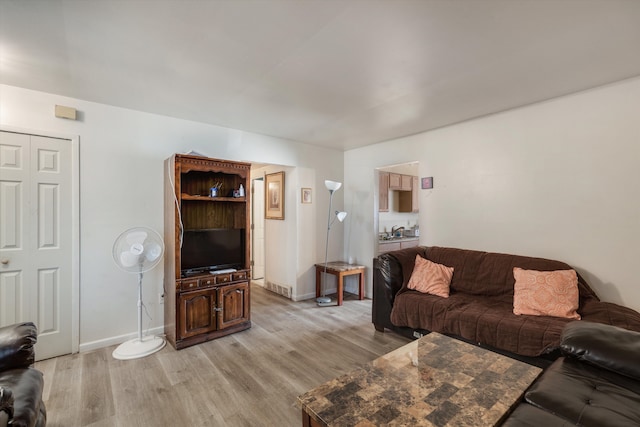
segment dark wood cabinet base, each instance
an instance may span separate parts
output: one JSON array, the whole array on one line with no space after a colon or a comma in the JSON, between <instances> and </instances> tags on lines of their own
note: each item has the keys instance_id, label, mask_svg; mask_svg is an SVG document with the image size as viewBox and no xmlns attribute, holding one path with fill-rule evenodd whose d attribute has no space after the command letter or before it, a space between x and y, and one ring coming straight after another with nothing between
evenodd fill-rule
<instances>
[{"instance_id":1,"label":"dark wood cabinet base","mask_svg":"<svg viewBox=\"0 0 640 427\"><path fill-rule=\"evenodd\" d=\"M225 336L231 334L245 330L251 328L251 321L248 321L241 324L235 325L222 330L214 331L209 333L198 335L180 340L179 340L174 343L170 343L178 350L197 344Z\"/></svg>"}]
</instances>

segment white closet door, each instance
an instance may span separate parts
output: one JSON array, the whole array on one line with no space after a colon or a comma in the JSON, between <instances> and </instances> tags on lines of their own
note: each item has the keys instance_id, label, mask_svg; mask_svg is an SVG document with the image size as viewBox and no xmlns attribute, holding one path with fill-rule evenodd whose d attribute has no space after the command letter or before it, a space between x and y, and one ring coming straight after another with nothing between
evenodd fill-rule
<instances>
[{"instance_id":1,"label":"white closet door","mask_svg":"<svg viewBox=\"0 0 640 427\"><path fill-rule=\"evenodd\" d=\"M67 140L7 132L0 133L0 326L23 321L34 321L39 333L36 354L38 360L72 352L71 304L72 230L71 207L71 142Z\"/></svg>"}]
</instances>

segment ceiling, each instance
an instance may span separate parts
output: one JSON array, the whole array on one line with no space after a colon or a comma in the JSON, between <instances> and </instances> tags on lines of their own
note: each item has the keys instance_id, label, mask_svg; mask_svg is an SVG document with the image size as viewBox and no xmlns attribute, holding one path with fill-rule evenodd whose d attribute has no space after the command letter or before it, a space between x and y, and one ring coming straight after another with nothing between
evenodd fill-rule
<instances>
[{"instance_id":1,"label":"ceiling","mask_svg":"<svg viewBox=\"0 0 640 427\"><path fill-rule=\"evenodd\" d=\"M0 0L0 83L132 109L233 128L344 150L400 137L640 75L640 1L628 0L255 0L130 0L126 1Z\"/></svg>"}]
</instances>

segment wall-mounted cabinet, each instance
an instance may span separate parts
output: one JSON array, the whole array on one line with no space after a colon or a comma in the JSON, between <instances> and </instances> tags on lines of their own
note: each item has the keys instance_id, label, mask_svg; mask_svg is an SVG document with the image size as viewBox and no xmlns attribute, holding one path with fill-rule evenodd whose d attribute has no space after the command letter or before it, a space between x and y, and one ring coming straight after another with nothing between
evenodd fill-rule
<instances>
[{"instance_id":1,"label":"wall-mounted cabinet","mask_svg":"<svg viewBox=\"0 0 640 427\"><path fill-rule=\"evenodd\" d=\"M389 173L389 190L407 191L411 191L412 181L412 175L406 175L394 173Z\"/></svg>"},{"instance_id":2,"label":"wall-mounted cabinet","mask_svg":"<svg viewBox=\"0 0 640 427\"><path fill-rule=\"evenodd\" d=\"M165 332L167 340L178 349L250 328L250 279L249 260L250 224L248 188L251 164L225 161L196 156L176 154L165 161L165 243L166 247L164 283L165 301ZM211 197L211 187L219 188L216 197Z\"/></svg>"},{"instance_id":3,"label":"wall-mounted cabinet","mask_svg":"<svg viewBox=\"0 0 640 427\"><path fill-rule=\"evenodd\" d=\"M379 212L389 212L392 210L390 203L389 191L397 191L398 207L398 212L406 212L415 213L419 212L419 180L417 176L407 175L395 173L383 172L379 172Z\"/></svg>"}]
</instances>

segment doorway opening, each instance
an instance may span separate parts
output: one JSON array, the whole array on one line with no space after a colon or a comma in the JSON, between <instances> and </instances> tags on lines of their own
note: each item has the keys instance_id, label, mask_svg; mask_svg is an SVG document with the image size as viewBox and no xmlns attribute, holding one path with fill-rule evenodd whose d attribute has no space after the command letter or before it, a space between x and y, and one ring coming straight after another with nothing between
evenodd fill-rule
<instances>
[{"instance_id":1,"label":"doorway opening","mask_svg":"<svg viewBox=\"0 0 640 427\"><path fill-rule=\"evenodd\" d=\"M419 183L419 162L409 162L401 164L390 165L374 169L374 175L378 184L378 200L374 215L374 232L376 237L374 251L375 256L390 251L418 245L419 235L419 205L418 201Z\"/></svg>"},{"instance_id":2,"label":"doorway opening","mask_svg":"<svg viewBox=\"0 0 640 427\"><path fill-rule=\"evenodd\" d=\"M251 248L251 264L252 272L251 276L253 281L258 283L260 286L264 286L265 262L265 238L264 227L265 223L264 214L264 178L261 177L252 179L251 184L251 217L252 215L251 224L252 229L251 235L252 239Z\"/></svg>"}]
</instances>

